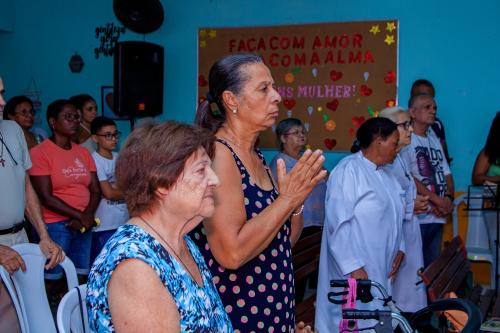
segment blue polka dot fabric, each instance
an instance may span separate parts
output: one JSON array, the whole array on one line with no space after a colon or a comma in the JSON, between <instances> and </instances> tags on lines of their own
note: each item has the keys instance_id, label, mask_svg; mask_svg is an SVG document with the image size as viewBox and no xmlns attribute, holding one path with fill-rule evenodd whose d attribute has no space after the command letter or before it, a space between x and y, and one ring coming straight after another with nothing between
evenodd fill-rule
<instances>
[{"instance_id":1,"label":"blue polka dot fabric","mask_svg":"<svg viewBox=\"0 0 500 333\"><path fill-rule=\"evenodd\" d=\"M230 270L220 266L212 255L203 229L201 225L191 232L191 236L200 249L213 276L213 281L225 307L226 312L230 318L235 332L294 332L295 317L294 282L290 237L291 231L291 223L289 219L281 228L267 248L256 257L237 270ZM259 188L251 178L245 167L229 144L221 139L216 140L224 145L231 151L236 164L241 173L242 187L247 218L248 220L257 215L278 197L277 188L267 191ZM267 170L269 177L271 177L263 156L260 151L256 149L258 155Z\"/></svg>"}]
</instances>

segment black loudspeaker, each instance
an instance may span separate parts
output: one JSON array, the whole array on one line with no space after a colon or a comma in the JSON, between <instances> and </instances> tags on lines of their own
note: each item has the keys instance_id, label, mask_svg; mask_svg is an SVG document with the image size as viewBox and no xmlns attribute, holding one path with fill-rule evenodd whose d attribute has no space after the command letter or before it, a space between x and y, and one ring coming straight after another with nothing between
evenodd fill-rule
<instances>
[{"instance_id":1,"label":"black loudspeaker","mask_svg":"<svg viewBox=\"0 0 500 333\"><path fill-rule=\"evenodd\" d=\"M159 0L113 0L113 7L115 14L120 22L126 27L131 30L138 33L149 33L159 29L164 20L164 12L162 4Z\"/></svg>"},{"instance_id":2,"label":"black loudspeaker","mask_svg":"<svg viewBox=\"0 0 500 333\"><path fill-rule=\"evenodd\" d=\"M155 116L161 114L163 109L164 53L163 47L158 45L146 42L127 41L117 43L114 55L114 111L120 116L138 117Z\"/></svg>"}]
</instances>

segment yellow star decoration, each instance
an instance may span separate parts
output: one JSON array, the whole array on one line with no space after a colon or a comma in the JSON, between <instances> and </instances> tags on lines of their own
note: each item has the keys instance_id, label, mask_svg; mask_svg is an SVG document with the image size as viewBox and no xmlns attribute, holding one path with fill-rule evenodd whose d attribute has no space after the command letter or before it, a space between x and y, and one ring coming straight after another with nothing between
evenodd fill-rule
<instances>
[{"instance_id":1,"label":"yellow star decoration","mask_svg":"<svg viewBox=\"0 0 500 333\"><path fill-rule=\"evenodd\" d=\"M205 29L201 29L203 30L200 30L199 34L201 38L205 38L207 33Z\"/></svg>"},{"instance_id":2,"label":"yellow star decoration","mask_svg":"<svg viewBox=\"0 0 500 333\"><path fill-rule=\"evenodd\" d=\"M387 31L391 32L397 29L396 28L396 27L394 22L387 22L386 29Z\"/></svg>"},{"instance_id":3,"label":"yellow star decoration","mask_svg":"<svg viewBox=\"0 0 500 333\"><path fill-rule=\"evenodd\" d=\"M391 44L395 43L394 35L386 35L386 37L384 41L387 45L391 45Z\"/></svg>"},{"instance_id":4,"label":"yellow star decoration","mask_svg":"<svg viewBox=\"0 0 500 333\"><path fill-rule=\"evenodd\" d=\"M206 46L206 40L201 40L199 44L200 48L205 48Z\"/></svg>"},{"instance_id":5,"label":"yellow star decoration","mask_svg":"<svg viewBox=\"0 0 500 333\"><path fill-rule=\"evenodd\" d=\"M209 34L208 32L209 37L213 39L214 38L215 38L217 34L216 30L210 30Z\"/></svg>"},{"instance_id":6,"label":"yellow star decoration","mask_svg":"<svg viewBox=\"0 0 500 333\"><path fill-rule=\"evenodd\" d=\"M373 25L369 31L370 32L375 35L380 32L380 30L379 25Z\"/></svg>"}]
</instances>

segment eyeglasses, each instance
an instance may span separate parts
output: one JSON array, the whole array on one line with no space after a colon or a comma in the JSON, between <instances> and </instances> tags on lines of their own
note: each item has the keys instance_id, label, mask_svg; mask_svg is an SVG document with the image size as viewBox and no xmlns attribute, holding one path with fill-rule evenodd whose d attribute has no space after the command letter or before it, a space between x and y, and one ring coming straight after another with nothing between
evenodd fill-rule
<instances>
[{"instance_id":1,"label":"eyeglasses","mask_svg":"<svg viewBox=\"0 0 500 333\"><path fill-rule=\"evenodd\" d=\"M118 140L122 132L118 131L113 133L95 134L95 135L103 137L107 140L110 141L114 139Z\"/></svg>"},{"instance_id":2,"label":"eyeglasses","mask_svg":"<svg viewBox=\"0 0 500 333\"><path fill-rule=\"evenodd\" d=\"M403 126L405 130L407 130L411 127L409 126L413 126L413 120L407 120L407 121L399 123L397 123L397 126Z\"/></svg>"},{"instance_id":3,"label":"eyeglasses","mask_svg":"<svg viewBox=\"0 0 500 333\"><path fill-rule=\"evenodd\" d=\"M81 117L80 116L78 113L65 113L64 112L63 117L66 121L79 121Z\"/></svg>"},{"instance_id":4,"label":"eyeglasses","mask_svg":"<svg viewBox=\"0 0 500 333\"><path fill-rule=\"evenodd\" d=\"M15 114L20 115L25 117L34 116L34 111L32 110L28 110L24 109L26 110L22 110L15 112Z\"/></svg>"},{"instance_id":5,"label":"eyeglasses","mask_svg":"<svg viewBox=\"0 0 500 333\"><path fill-rule=\"evenodd\" d=\"M300 134L304 136L306 135L306 131L304 130L298 130L296 131L292 131L284 134L285 136L290 135L298 135Z\"/></svg>"}]
</instances>

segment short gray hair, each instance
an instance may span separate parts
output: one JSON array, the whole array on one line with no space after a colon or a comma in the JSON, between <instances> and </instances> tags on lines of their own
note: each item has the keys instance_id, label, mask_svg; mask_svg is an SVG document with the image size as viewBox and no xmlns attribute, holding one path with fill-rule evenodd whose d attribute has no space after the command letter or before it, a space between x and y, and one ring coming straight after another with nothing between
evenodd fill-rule
<instances>
[{"instance_id":1,"label":"short gray hair","mask_svg":"<svg viewBox=\"0 0 500 333\"><path fill-rule=\"evenodd\" d=\"M395 107L389 107L382 109L379 113L379 117L387 118L395 122L397 121L397 117L398 115L406 112L404 108L397 106L393 106Z\"/></svg>"}]
</instances>

